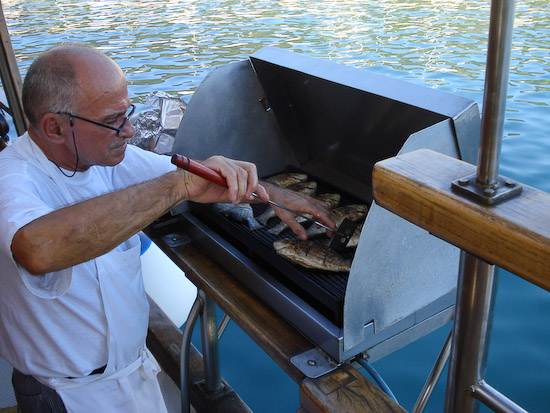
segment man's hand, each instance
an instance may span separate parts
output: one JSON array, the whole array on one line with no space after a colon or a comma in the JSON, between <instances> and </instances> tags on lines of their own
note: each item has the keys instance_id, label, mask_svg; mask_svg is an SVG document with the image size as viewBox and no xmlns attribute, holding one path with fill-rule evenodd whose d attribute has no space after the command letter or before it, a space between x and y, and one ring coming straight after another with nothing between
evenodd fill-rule
<instances>
[{"instance_id":1,"label":"man's hand","mask_svg":"<svg viewBox=\"0 0 550 413\"><path fill-rule=\"evenodd\" d=\"M331 228L337 229L335 223L331 217L331 213L327 206L322 202L307 195L274 185L263 181L262 184L272 200L299 213L312 215L314 219L319 221ZM290 212L278 207L272 206L278 217L287 224L292 231L303 240L307 239L306 231L304 227L295 220L296 216ZM332 232L327 230L327 235L332 238Z\"/></svg>"},{"instance_id":2,"label":"man's hand","mask_svg":"<svg viewBox=\"0 0 550 413\"><path fill-rule=\"evenodd\" d=\"M227 184L227 188L211 182L189 172L184 172L184 190L186 194L184 198L190 200L203 203L214 202L230 202L234 204L249 201L253 199L252 193L256 193L262 200L267 201L269 197L263 186L258 184L258 179L256 167L253 163L242 161L234 160L220 156L214 156L200 163L219 173L225 178Z\"/></svg>"}]
</instances>

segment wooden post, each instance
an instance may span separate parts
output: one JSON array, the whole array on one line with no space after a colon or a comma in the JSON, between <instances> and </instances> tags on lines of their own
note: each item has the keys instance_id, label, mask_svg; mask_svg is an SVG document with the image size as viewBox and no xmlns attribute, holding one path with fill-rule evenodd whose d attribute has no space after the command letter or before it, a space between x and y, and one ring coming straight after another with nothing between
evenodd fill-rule
<instances>
[{"instance_id":1,"label":"wooden post","mask_svg":"<svg viewBox=\"0 0 550 413\"><path fill-rule=\"evenodd\" d=\"M16 128L17 134L21 135L27 130L27 120L24 114L21 97L22 85L22 81L15 57L7 25L4 17L3 10L0 3L0 43L1 47L0 52L0 74L3 86L8 102L8 107L3 107L12 117Z\"/></svg>"}]
</instances>

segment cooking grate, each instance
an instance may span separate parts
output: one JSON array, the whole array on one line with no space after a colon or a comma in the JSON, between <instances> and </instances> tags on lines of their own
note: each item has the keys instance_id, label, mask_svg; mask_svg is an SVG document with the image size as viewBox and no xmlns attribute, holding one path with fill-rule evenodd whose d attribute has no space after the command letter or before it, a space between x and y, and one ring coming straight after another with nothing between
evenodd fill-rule
<instances>
[{"instance_id":1,"label":"cooking grate","mask_svg":"<svg viewBox=\"0 0 550 413\"><path fill-rule=\"evenodd\" d=\"M343 313L343 303L347 287L348 273L343 273L309 269L293 264L276 254L273 247L274 241L289 238L297 238L290 229L286 229L276 237L268 231L281 221L274 217L263 228L251 231L245 223L241 223L226 217L219 213L209 204L200 204L190 203L189 210L240 251L260 265L297 295L338 326L342 327ZM263 204L253 204L252 206L256 217L263 213L268 206ZM341 205L360 202L338 191L342 196ZM318 181L318 193L337 192L333 189L325 187ZM354 251L346 251L342 254L347 258L353 258ZM323 237L311 239L316 242L323 242Z\"/></svg>"}]
</instances>

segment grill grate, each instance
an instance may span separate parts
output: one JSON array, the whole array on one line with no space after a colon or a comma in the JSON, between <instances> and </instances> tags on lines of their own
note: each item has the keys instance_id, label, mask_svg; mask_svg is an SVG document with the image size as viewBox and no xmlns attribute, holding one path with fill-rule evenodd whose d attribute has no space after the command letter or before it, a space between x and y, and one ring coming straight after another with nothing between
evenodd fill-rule
<instances>
[{"instance_id":1,"label":"grill grate","mask_svg":"<svg viewBox=\"0 0 550 413\"><path fill-rule=\"evenodd\" d=\"M298 267L301 272L322 288L339 299L343 299L346 289L348 277L346 273L339 273L329 272ZM263 244L268 249L273 250L273 243L278 240L289 239L297 239L296 235L288 228L276 237L268 231L281 222L277 219L272 219L265 227L254 231L249 231L244 224L244 230L249 232L252 237ZM353 258L353 252L342 252L346 258ZM323 237L312 238L312 241L320 243L324 241ZM277 255L277 257L287 263L287 261Z\"/></svg>"},{"instance_id":2,"label":"grill grate","mask_svg":"<svg viewBox=\"0 0 550 413\"><path fill-rule=\"evenodd\" d=\"M209 204L200 204L190 203L189 210L235 247L264 268L297 295L338 326L342 328L343 316L343 303L347 286L348 274L309 269L293 264L276 254L273 247L273 241L296 237L288 227L277 236L267 232L281 221L277 218L273 218L263 228L251 231L246 224L235 221L220 214ZM318 181L318 193L339 192L342 196L341 205L362 202L326 186ZM256 217L263 213L268 206L263 204L252 205ZM343 251L345 258L353 258L354 251ZM323 242L323 237L311 239L316 242Z\"/></svg>"}]
</instances>

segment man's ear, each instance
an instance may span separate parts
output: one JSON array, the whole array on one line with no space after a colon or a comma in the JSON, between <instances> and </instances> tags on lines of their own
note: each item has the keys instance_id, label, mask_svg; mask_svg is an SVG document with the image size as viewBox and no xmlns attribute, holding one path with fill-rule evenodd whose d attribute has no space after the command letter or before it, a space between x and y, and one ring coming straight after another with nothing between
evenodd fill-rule
<instances>
[{"instance_id":1,"label":"man's ear","mask_svg":"<svg viewBox=\"0 0 550 413\"><path fill-rule=\"evenodd\" d=\"M67 135L66 130L69 126L69 123L61 115L53 113L45 113L42 117L40 121L40 126L42 134L49 140L53 143L59 144L64 142Z\"/></svg>"}]
</instances>

